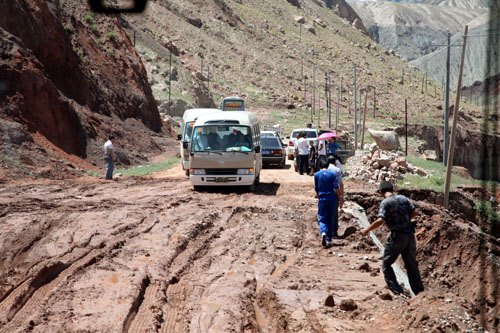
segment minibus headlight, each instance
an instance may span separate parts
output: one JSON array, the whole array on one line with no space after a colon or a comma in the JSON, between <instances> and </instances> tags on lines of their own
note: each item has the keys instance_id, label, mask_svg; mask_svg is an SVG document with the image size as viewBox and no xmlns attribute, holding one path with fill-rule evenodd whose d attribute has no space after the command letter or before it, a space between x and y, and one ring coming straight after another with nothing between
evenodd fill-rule
<instances>
[{"instance_id":1,"label":"minibus headlight","mask_svg":"<svg viewBox=\"0 0 500 333\"><path fill-rule=\"evenodd\" d=\"M205 169L190 169L190 173L194 175L205 175L206 173L205 174Z\"/></svg>"},{"instance_id":2,"label":"minibus headlight","mask_svg":"<svg viewBox=\"0 0 500 333\"><path fill-rule=\"evenodd\" d=\"M237 174L240 175L248 175L254 173L254 169L250 168L251 169L238 169L238 170Z\"/></svg>"}]
</instances>

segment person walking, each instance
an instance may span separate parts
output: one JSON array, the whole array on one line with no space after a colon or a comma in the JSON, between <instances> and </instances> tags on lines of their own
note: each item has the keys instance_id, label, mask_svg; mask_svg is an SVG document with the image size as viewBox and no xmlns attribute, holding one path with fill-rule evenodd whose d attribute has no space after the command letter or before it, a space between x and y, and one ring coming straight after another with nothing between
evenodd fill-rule
<instances>
[{"instance_id":1,"label":"person walking","mask_svg":"<svg viewBox=\"0 0 500 333\"><path fill-rule=\"evenodd\" d=\"M319 164L321 160L327 161L327 151L326 147L327 145L326 141L322 140L321 139L318 143L318 156L316 169L319 170Z\"/></svg>"},{"instance_id":2,"label":"person walking","mask_svg":"<svg viewBox=\"0 0 500 333\"><path fill-rule=\"evenodd\" d=\"M302 133L301 138L297 141L297 145L299 154L298 169L299 167L299 174L302 175L305 173L307 174L308 165L309 151L309 146L307 141L305 137L305 133Z\"/></svg>"},{"instance_id":3,"label":"person walking","mask_svg":"<svg viewBox=\"0 0 500 333\"><path fill-rule=\"evenodd\" d=\"M105 179L108 180L112 180L113 178L114 164L114 155L113 148L114 136L110 135L108 140L104 145L105 158L104 158L107 163L107 166L105 175Z\"/></svg>"},{"instance_id":4,"label":"person walking","mask_svg":"<svg viewBox=\"0 0 500 333\"><path fill-rule=\"evenodd\" d=\"M344 200L344 187L342 175L343 170L337 166L337 162L339 159L339 157L330 155L328 158L328 164L329 162L328 170L333 172L336 174L340 192L340 197L337 197L337 200L334 213L333 233L332 236L335 239L341 239L342 237L338 235L339 219L339 202Z\"/></svg>"},{"instance_id":5,"label":"person walking","mask_svg":"<svg viewBox=\"0 0 500 333\"><path fill-rule=\"evenodd\" d=\"M382 268L387 285L393 293L399 295L403 294L403 290L397 281L392 265L396 261L397 257L401 254L412 291L416 295L424 290L416 258L416 241L414 235L414 226L410 221L420 214L411 201L403 195L397 195L393 193L393 186L390 182L384 181L380 183L378 192L385 198L380 204L378 218L368 227L360 231L362 236L366 236L371 231L379 227L385 222L391 231L386 243L383 255L383 259Z\"/></svg>"},{"instance_id":6,"label":"person walking","mask_svg":"<svg viewBox=\"0 0 500 333\"><path fill-rule=\"evenodd\" d=\"M313 141L311 141L313 140L309 141L309 155L308 159L310 171L309 175L312 176L314 175L316 166L316 148Z\"/></svg>"},{"instance_id":7,"label":"person walking","mask_svg":"<svg viewBox=\"0 0 500 333\"><path fill-rule=\"evenodd\" d=\"M337 177L334 172L327 170L328 166L328 161L320 161L320 168L322 169L314 174L315 198L318 198L318 221L321 238L321 245L325 248L331 244L333 234L334 214L337 198L339 198L339 206L342 207L343 203L343 198L341 195L337 179Z\"/></svg>"}]
</instances>

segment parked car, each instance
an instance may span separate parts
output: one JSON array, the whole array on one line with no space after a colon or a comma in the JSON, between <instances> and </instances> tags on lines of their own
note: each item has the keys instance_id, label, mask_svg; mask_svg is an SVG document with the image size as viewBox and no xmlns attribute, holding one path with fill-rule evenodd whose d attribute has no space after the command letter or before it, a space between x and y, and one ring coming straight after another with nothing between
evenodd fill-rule
<instances>
[{"instance_id":1,"label":"parked car","mask_svg":"<svg viewBox=\"0 0 500 333\"><path fill-rule=\"evenodd\" d=\"M278 133L273 131L261 131L261 138L278 138L283 145L283 141Z\"/></svg>"},{"instance_id":2,"label":"parked car","mask_svg":"<svg viewBox=\"0 0 500 333\"><path fill-rule=\"evenodd\" d=\"M261 137L262 155L262 161L263 165L278 165L282 168L285 167L286 161L286 152L279 138L275 137Z\"/></svg>"},{"instance_id":3,"label":"parked car","mask_svg":"<svg viewBox=\"0 0 500 333\"><path fill-rule=\"evenodd\" d=\"M289 137L285 138L289 141L286 153L288 157L289 160L293 160L295 156L296 141L297 141L296 137L298 133L303 132L306 134L306 139L309 141L314 140L318 137L318 133L317 129L311 128L300 128L298 129L294 129Z\"/></svg>"}]
</instances>

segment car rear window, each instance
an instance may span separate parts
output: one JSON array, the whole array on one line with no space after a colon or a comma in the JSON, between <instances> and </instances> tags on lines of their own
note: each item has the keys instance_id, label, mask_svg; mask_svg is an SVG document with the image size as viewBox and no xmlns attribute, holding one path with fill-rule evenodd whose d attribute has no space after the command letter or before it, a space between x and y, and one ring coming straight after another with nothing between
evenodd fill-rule
<instances>
[{"instance_id":1,"label":"car rear window","mask_svg":"<svg viewBox=\"0 0 500 333\"><path fill-rule=\"evenodd\" d=\"M262 145L263 147L276 148L281 148L281 143L280 145L279 139L275 138L262 138Z\"/></svg>"}]
</instances>

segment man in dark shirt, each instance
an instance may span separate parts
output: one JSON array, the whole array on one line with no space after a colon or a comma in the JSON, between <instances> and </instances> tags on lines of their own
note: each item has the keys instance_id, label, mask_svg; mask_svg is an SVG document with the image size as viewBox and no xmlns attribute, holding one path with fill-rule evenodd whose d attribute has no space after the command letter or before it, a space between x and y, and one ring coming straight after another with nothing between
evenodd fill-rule
<instances>
[{"instance_id":1,"label":"man in dark shirt","mask_svg":"<svg viewBox=\"0 0 500 333\"><path fill-rule=\"evenodd\" d=\"M405 196L393 194L393 185L389 182L384 181L380 183L379 191L385 198L381 203L379 209L378 218L368 227L361 231L361 236L366 236L371 231L381 226L385 221L391 232L386 242L383 257L382 269L384 274L385 280L390 290L395 294L403 294L403 290L397 281L394 271L391 266L396 261L397 257L401 254L408 276L410 285L413 292L416 295L424 290L420 275L416 258L416 241L414 235L414 227L410 220L418 215L418 211L412 203Z\"/></svg>"},{"instance_id":2,"label":"man in dark shirt","mask_svg":"<svg viewBox=\"0 0 500 333\"><path fill-rule=\"evenodd\" d=\"M321 160L320 165L321 171L316 172L314 175L314 180L316 196L315 197L319 199L318 204L318 222L320 230L321 240L322 247L326 247L331 243L334 231L334 218L337 198L339 198L339 207L342 207L343 202L343 198L341 195L336 175L333 171L326 170L329 165L327 161Z\"/></svg>"}]
</instances>

